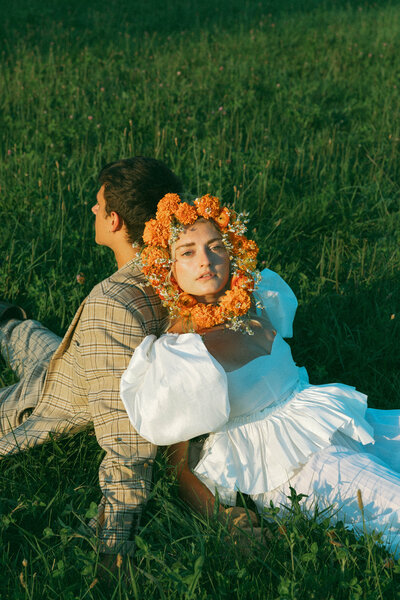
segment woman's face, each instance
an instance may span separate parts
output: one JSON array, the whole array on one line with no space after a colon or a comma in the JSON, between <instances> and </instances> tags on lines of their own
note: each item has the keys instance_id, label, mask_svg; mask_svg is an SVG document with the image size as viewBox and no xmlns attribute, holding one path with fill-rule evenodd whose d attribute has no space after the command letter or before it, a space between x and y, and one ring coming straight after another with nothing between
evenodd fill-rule
<instances>
[{"instance_id":1,"label":"woman's face","mask_svg":"<svg viewBox=\"0 0 400 600\"><path fill-rule=\"evenodd\" d=\"M182 290L194 296L198 301L206 303L215 303L224 292L229 280L230 263L228 253L223 243L221 234L211 222L203 220L199 220L187 227L172 247L172 255L175 260L172 271L177 282Z\"/></svg>"}]
</instances>

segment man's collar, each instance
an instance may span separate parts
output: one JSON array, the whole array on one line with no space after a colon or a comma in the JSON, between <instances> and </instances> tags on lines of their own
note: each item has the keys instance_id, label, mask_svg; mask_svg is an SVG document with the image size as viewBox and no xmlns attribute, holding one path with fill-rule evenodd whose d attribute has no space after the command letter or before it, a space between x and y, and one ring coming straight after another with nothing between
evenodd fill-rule
<instances>
[{"instance_id":1,"label":"man's collar","mask_svg":"<svg viewBox=\"0 0 400 600\"><path fill-rule=\"evenodd\" d=\"M119 269L118 268L117 272L121 272L125 270L132 269L135 271L139 272L137 273L141 273L141 272L137 263L137 257L135 257L131 259L126 263Z\"/></svg>"}]
</instances>

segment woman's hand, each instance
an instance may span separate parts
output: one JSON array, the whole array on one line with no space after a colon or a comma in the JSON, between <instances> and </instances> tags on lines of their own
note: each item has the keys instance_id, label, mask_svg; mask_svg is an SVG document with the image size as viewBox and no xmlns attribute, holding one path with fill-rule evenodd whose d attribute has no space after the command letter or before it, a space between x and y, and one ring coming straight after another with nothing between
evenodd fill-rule
<instances>
[{"instance_id":1,"label":"woman's hand","mask_svg":"<svg viewBox=\"0 0 400 600\"><path fill-rule=\"evenodd\" d=\"M253 543L264 544L273 537L268 529L260 527L257 515L251 510L240 507L230 507L221 511L217 517L218 522L227 527L231 538L235 546L241 552L245 555L249 555L252 550Z\"/></svg>"},{"instance_id":2,"label":"woman's hand","mask_svg":"<svg viewBox=\"0 0 400 600\"><path fill-rule=\"evenodd\" d=\"M235 506L224 509L224 513L220 513L217 520L220 520L220 515L225 514L228 520L228 528L237 527L241 528L245 527L258 526L259 522L258 518L255 512L246 508L239 507Z\"/></svg>"},{"instance_id":3,"label":"woman's hand","mask_svg":"<svg viewBox=\"0 0 400 600\"><path fill-rule=\"evenodd\" d=\"M175 468L179 485L179 496L188 503L194 510L207 517L211 518L215 510L215 498L208 488L192 473L188 466L188 442L183 442L168 447L167 454L169 464ZM216 520L228 530L230 538L238 549L245 554L250 554L253 543L265 544L266 540L272 536L268 529L259 527L259 521L257 515L249 509L240 507L232 507L225 509L219 504Z\"/></svg>"}]
</instances>

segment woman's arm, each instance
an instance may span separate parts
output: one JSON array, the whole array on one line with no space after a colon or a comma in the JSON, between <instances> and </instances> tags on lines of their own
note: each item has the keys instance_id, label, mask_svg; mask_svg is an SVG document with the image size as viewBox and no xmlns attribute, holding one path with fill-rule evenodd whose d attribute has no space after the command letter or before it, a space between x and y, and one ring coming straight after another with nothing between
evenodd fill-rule
<instances>
[{"instance_id":1,"label":"woman's arm","mask_svg":"<svg viewBox=\"0 0 400 600\"><path fill-rule=\"evenodd\" d=\"M179 496L197 512L209 518L214 515L216 500L214 496L210 491L192 472L189 467L188 460L189 442L185 441L169 446L167 450L167 456L168 462L176 471L177 477L179 484ZM257 539L261 539L261 531L258 526L258 519L256 515L253 511L239 507L233 507L226 509L220 504L218 510L217 520L229 530L236 541L239 541L247 547L249 534Z\"/></svg>"},{"instance_id":2,"label":"woman's arm","mask_svg":"<svg viewBox=\"0 0 400 600\"><path fill-rule=\"evenodd\" d=\"M179 496L186 502L197 512L207 517L212 517L214 513L216 500L214 496L210 491L191 471L188 464L188 460L189 442L182 442L169 446L167 450L167 457L169 465L175 468L179 485ZM224 521L224 516L219 517L226 514L223 506L218 506L218 520Z\"/></svg>"}]
</instances>

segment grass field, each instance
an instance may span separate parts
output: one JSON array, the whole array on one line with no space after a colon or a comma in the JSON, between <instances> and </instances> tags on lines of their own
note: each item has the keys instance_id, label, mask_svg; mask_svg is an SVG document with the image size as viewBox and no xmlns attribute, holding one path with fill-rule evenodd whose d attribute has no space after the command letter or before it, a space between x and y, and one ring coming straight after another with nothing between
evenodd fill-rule
<instances>
[{"instance_id":1,"label":"grass field","mask_svg":"<svg viewBox=\"0 0 400 600\"><path fill-rule=\"evenodd\" d=\"M397 2L250 0L95 1L62 3L58 0L0 0L2 53L0 69L0 296L20 302L31 315L62 336L80 302L95 284L116 269L111 252L94 244L92 213L99 168L108 161L137 154L159 157L182 177L188 190L195 193L212 192L250 214L250 229L261 248L260 261L285 277L300 299L292 348L297 363L308 367L312 383L337 381L354 385L369 396L370 405L380 408L400 408L399 330L400 278L399 144L400 76L400 8ZM379 536L357 539L339 524L334 532L328 517L306 520L295 498L286 514L276 516L276 538L266 547L255 547L248 557L239 556L221 529L194 516L181 505L159 459L153 495L142 522L136 560L137 571L126 578L115 578L108 589L97 578L93 540L77 535L79 524L87 519L100 497L96 473L102 455L91 430L0 462L0 599L180 598L185 599L351 599L400 598L400 564L392 561L379 543ZM15 381L4 363L0 372L2 387ZM82 285L75 276L81 272L86 276Z\"/></svg>"}]
</instances>

